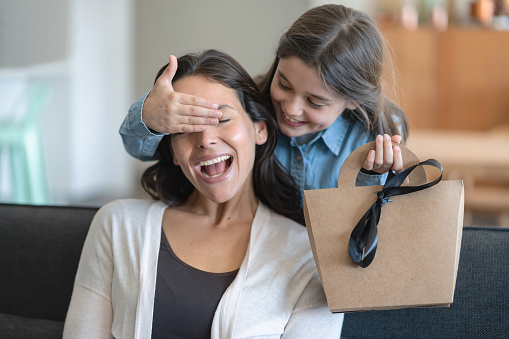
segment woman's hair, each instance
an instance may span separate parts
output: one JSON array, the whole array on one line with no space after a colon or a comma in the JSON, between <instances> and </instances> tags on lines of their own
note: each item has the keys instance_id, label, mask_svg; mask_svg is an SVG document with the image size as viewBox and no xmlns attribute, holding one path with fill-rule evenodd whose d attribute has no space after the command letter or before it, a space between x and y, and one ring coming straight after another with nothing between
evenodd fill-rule
<instances>
[{"instance_id":1,"label":"woman's hair","mask_svg":"<svg viewBox=\"0 0 509 339\"><path fill-rule=\"evenodd\" d=\"M200 54L188 54L178 59L178 67L172 82L191 76L201 76L212 82L218 83L234 90L245 111L253 122L266 122L268 137L264 144L256 146L255 158L253 168L253 183L256 197L261 201L276 212L303 224L303 218L300 192L290 175L281 167L274 154L277 138L277 125L270 112L271 106L261 93L252 79L239 63L229 56L221 52L213 50L207 50ZM141 180L143 187L152 198L162 201L170 206L178 206L184 204L195 188L186 177L179 166L174 165L171 150L171 136L165 135L160 143L157 150L160 156L158 162L146 170L143 174ZM156 79L162 74L169 64L165 64L158 73Z\"/></svg>"},{"instance_id":2,"label":"woman's hair","mask_svg":"<svg viewBox=\"0 0 509 339\"><path fill-rule=\"evenodd\" d=\"M355 103L357 109L344 111L348 117L362 121L368 130L376 134L401 134L405 141L408 134L408 122L402 110L385 96L382 78L386 66L393 76L390 54L383 38L375 23L367 14L341 5L327 4L309 10L300 17L280 39L278 48L276 52L276 58L269 71L260 81L260 88L266 97L270 99L270 87L280 59L296 56L300 58L308 65L317 68L319 76L328 90L338 95L347 102Z\"/></svg>"}]
</instances>

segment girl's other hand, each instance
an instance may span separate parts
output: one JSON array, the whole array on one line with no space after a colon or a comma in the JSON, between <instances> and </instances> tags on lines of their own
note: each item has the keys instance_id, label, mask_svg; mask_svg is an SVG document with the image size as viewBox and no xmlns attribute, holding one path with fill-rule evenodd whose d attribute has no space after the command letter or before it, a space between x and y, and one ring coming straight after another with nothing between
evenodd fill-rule
<instances>
[{"instance_id":1,"label":"girl's other hand","mask_svg":"<svg viewBox=\"0 0 509 339\"><path fill-rule=\"evenodd\" d=\"M403 162L400 147L396 145L392 146L392 142L400 144L402 137L397 135L391 137L386 134L382 136L378 135L376 138L376 143L375 150L370 151L363 166L365 170L382 174L392 170L397 172L403 170Z\"/></svg>"},{"instance_id":2,"label":"girl's other hand","mask_svg":"<svg viewBox=\"0 0 509 339\"><path fill-rule=\"evenodd\" d=\"M177 69L177 59L172 54L169 58L169 65L157 80L153 88L147 97L143 105L142 118L145 125L151 129L160 133L177 133L196 132L203 131L207 125L218 125L218 118L222 115L221 111L217 110L218 105L202 98L173 91L172 81Z\"/></svg>"}]
</instances>

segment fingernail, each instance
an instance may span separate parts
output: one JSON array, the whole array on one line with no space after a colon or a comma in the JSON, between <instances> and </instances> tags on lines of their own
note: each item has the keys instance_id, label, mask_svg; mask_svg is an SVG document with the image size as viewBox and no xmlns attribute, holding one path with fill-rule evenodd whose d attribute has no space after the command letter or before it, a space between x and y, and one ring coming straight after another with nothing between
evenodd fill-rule
<instances>
[{"instance_id":1,"label":"fingernail","mask_svg":"<svg viewBox=\"0 0 509 339\"><path fill-rule=\"evenodd\" d=\"M372 157L376 156L375 155L375 151L373 150L372 150L369 152L369 156Z\"/></svg>"},{"instance_id":2,"label":"fingernail","mask_svg":"<svg viewBox=\"0 0 509 339\"><path fill-rule=\"evenodd\" d=\"M383 138L382 135L379 135L375 138L380 141L384 139Z\"/></svg>"},{"instance_id":3,"label":"fingernail","mask_svg":"<svg viewBox=\"0 0 509 339\"><path fill-rule=\"evenodd\" d=\"M398 146L394 146L394 151L399 152L400 151L400 147Z\"/></svg>"},{"instance_id":4,"label":"fingernail","mask_svg":"<svg viewBox=\"0 0 509 339\"><path fill-rule=\"evenodd\" d=\"M384 140L390 140L390 136L388 134L384 134L383 137Z\"/></svg>"},{"instance_id":5,"label":"fingernail","mask_svg":"<svg viewBox=\"0 0 509 339\"><path fill-rule=\"evenodd\" d=\"M222 116L222 112L220 111L216 111L215 114L215 116L219 118L220 117Z\"/></svg>"},{"instance_id":6,"label":"fingernail","mask_svg":"<svg viewBox=\"0 0 509 339\"><path fill-rule=\"evenodd\" d=\"M210 122L211 125L217 125L218 123L218 119L211 119Z\"/></svg>"},{"instance_id":7,"label":"fingernail","mask_svg":"<svg viewBox=\"0 0 509 339\"><path fill-rule=\"evenodd\" d=\"M216 109L220 106L218 104L214 104L212 105L213 109Z\"/></svg>"}]
</instances>

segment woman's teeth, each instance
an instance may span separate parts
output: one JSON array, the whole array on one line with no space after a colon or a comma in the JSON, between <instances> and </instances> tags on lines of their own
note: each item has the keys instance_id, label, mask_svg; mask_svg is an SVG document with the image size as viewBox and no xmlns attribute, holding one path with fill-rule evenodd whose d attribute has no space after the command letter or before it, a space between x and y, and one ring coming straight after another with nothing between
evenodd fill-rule
<instances>
[{"instance_id":1,"label":"woman's teeth","mask_svg":"<svg viewBox=\"0 0 509 339\"><path fill-rule=\"evenodd\" d=\"M201 161L199 164L199 166L206 166L210 165L224 161L225 161L231 158L231 156L227 155L225 156L221 156L214 159L209 160L205 161Z\"/></svg>"},{"instance_id":2,"label":"woman's teeth","mask_svg":"<svg viewBox=\"0 0 509 339\"><path fill-rule=\"evenodd\" d=\"M215 178L220 176L226 172L231 164L228 160L232 157L228 155L226 156L221 156L216 158L205 161L201 161L199 164L201 167L201 173L207 178Z\"/></svg>"}]
</instances>

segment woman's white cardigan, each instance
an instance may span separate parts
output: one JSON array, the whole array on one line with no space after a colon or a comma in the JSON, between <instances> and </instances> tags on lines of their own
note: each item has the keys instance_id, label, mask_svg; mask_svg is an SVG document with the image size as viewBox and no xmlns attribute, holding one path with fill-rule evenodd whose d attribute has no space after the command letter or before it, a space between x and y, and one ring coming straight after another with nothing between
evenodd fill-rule
<instances>
[{"instance_id":1,"label":"woman's white cardigan","mask_svg":"<svg viewBox=\"0 0 509 339\"><path fill-rule=\"evenodd\" d=\"M248 251L235 279L224 294L215 313L212 326L212 338L339 338L343 320L343 314L331 314L327 308L325 296L316 270L305 227L275 213L260 203L252 225ZM101 208L94 218L84 246L76 278L72 297L64 328L64 338L150 338L151 334L158 254L160 243L163 212L167 207L164 203L145 200L117 200Z\"/></svg>"}]
</instances>

